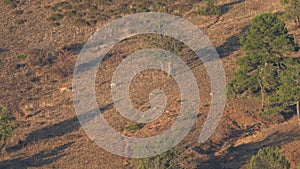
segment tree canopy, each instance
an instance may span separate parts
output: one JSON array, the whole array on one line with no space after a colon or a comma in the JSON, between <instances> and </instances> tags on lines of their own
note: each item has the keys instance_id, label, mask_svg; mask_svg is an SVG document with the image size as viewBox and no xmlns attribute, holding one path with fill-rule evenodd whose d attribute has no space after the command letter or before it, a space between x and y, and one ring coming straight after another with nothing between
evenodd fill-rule
<instances>
[{"instance_id":1,"label":"tree canopy","mask_svg":"<svg viewBox=\"0 0 300 169\"><path fill-rule=\"evenodd\" d=\"M290 168L290 164L285 157L285 156L282 155L277 147L265 147L267 148L260 149L256 155L252 156L248 169L288 169Z\"/></svg>"},{"instance_id":2,"label":"tree canopy","mask_svg":"<svg viewBox=\"0 0 300 169\"><path fill-rule=\"evenodd\" d=\"M293 36L289 34L285 26L285 23L276 16L267 12L266 14L262 14L256 17L252 20L250 28L246 31L246 35L241 38L242 49L245 51L245 55L237 59L237 64L239 68L234 74L234 78L229 87L229 92L238 95L247 96L252 95L261 97L261 107L263 114L267 114L274 113L273 108L279 108L277 105L283 106L283 102L286 104L287 100L282 99L283 91L287 90L291 88L295 88L295 86L289 86L285 85L289 79L285 79L287 74L292 77L293 77L290 70L299 66L298 62L294 62L284 56L287 52L296 51L298 50L298 46L294 41ZM291 98L289 101L293 101ZM286 98L293 97L291 96ZM292 85L292 83L288 84Z\"/></svg>"},{"instance_id":3,"label":"tree canopy","mask_svg":"<svg viewBox=\"0 0 300 169\"><path fill-rule=\"evenodd\" d=\"M299 47L295 43L292 35L288 34L285 23L276 16L270 13L266 13L257 16L252 20L250 28L246 32L246 36L241 38L242 49L247 52L250 52L262 56L262 62L273 58L266 57L268 55L281 55L286 52L291 51L295 51Z\"/></svg>"}]
</instances>

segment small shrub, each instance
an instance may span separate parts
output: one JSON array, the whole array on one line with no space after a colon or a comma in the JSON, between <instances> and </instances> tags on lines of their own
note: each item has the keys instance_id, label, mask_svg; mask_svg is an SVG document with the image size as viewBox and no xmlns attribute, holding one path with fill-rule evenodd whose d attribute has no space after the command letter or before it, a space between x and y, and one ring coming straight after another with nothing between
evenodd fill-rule
<instances>
[{"instance_id":1,"label":"small shrub","mask_svg":"<svg viewBox=\"0 0 300 169\"><path fill-rule=\"evenodd\" d=\"M58 22L54 22L52 25L56 27L61 25L62 24Z\"/></svg>"},{"instance_id":2,"label":"small shrub","mask_svg":"<svg viewBox=\"0 0 300 169\"><path fill-rule=\"evenodd\" d=\"M63 2L59 2L53 6L57 9L57 8L66 9L72 9L72 5L68 2L64 1Z\"/></svg>"},{"instance_id":3,"label":"small shrub","mask_svg":"<svg viewBox=\"0 0 300 169\"><path fill-rule=\"evenodd\" d=\"M68 11L64 13L64 15L69 17L74 16L78 13L77 12L76 10L71 10L73 11Z\"/></svg>"},{"instance_id":4,"label":"small shrub","mask_svg":"<svg viewBox=\"0 0 300 169\"><path fill-rule=\"evenodd\" d=\"M176 102L179 103L181 103L185 101L181 99L177 99Z\"/></svg>"},{"instance_id":5,"label":"small shrub","mask_svg":"<svg viewBox=\"0 0 300 169\"><path fill-rule=\"evenodd\" d=\"M48 5L44 7L47 9L49 9L53 11L57 11L57 7Z\"/></svg>"},{"instance_id":6,"label":"small shrub","mask_svg":"<svg viewBox=\"0 0 300 169\"><path fill-rule=\"evenodd\" d=\"M91 25L96 25L97 24L97 20L91 20L87 22Z\"/></svg>"},{"instance_id":7,"label":"small shrub","mask_svg":"<svg viewBox=\"0 0 300 169\"><path fill-rule=\"evenodd\" d=\"M25 20L16 20L15 23L18 24L23 24L27 21Z\"/></svg>"},{"instance_id":8,"label":"small shrub","mask_svg":"<svg viewBox=\"0 0 300 169\"><path fill-rule=\"evenodd\" d=\"M136 7L135 11L138 12L150 12L149 7L150 7L152 3L150 4L142 3L137 6Z\"/></svg>"},{"instance_id":9,"label":"small shrub","mask_svg":"<svg viewBox=\"0 0 300 169\"><path fill-rule=\"evenodd\" d=\"M136 11L137 12L139 13L144 12L148 12L150 11L146 8L137 8Z\"/></svg>"},{"instance_id":10,"label":"small shrub","mask_svg":"<svg viewBox=\"0 0 300 169\"><path fill-rule=\"evenodd\" d=\"M75 18L72 22L73 24L81 26L88 26L91 24L89 22L84 19L80 18L76 19Z\"/></svg>"},{"instance_id":11,"label":"small shrub","mask_svg":"<svg viewBox=\"0 0 300 169\"><path fill-rule=\"evenodd\" d=\"M27 55L23 54L19 54L15 57L17 57L17 59L24 60L27 58Z\"/></svg>"},{"instance_id":12,"label":"small shrub","mask_svg":"<svg viewBox=\"0 0 300 169\"><path fill-rule=\"evenodd\" d=\"M64 1L60 2L59 2L54 5L57 7L61 7L62 6L69 5L71 3Z\"/></svg>"},{"instance_id":13,"label":"small shrub","mask_svg":"<svg viewBox=\"0 0 300 169\"><path fill-rule=\"evenodd\" d=\"M11 13L17 15L22 15L24 12L24 10L16 10Z\"/></svg>"},{"instance_id":14,"label":"small shrub","mask_svg":"<svg viewBox=\"0 0 300 169\"><path fill-rule=\"evenodd\" d=\"M107 5L112 3L112 0L93 0L93 2L99 3L103 5Z\"/></svg>"},{"instance_id":15,"label":"small shrub","mask_svg":"<svg viewBox=\"0 0 300 169\"><path fill-rule=\"evenodd\" d=\"M63 15L61 14L53 14L46 20L53 21L59 20L63 18Z\"/></svg>"},{"instance_id":16,"label":"small shrub","mask_svg":"<svg viewBox=\"0 0 300 169\"><path fill-rule=\"evenodd\" d=\"M98 7L93 5L89 3L83 3L85 4L80 4L74 7L75 9L80 10L86 10L93 11L97 11Z\"/></svg>"},{"instance_id":17,"label":"small shrub","mask_svg":"<svg viewBox=\"0 0 300 169\"><path fill-rule=\"evenodd\" d=\"M290 168L290 164L285 157L285 156L282 155L277 147L265 147L267 148L260 149L258 153L256 155L252 156L248 169L288 169Z\"/></svg>"},{"instance_id":18,"label":"small shrub","mask_svg":"<svg viewBox=\"0 0 300 169\"><path fill-rule=\"evenodd\" d=\"M117 10L119 14L126 14L130 13L130 10L127 4L120 4L117 9L116 12Z\"/></svg>"},{"instance_id":19,"label":"small shrub","mask_svg":"<svg viewBox=\"0 0 300 169\"><path fill-rule=\"evenodd\" d=\"M155 12L163 12L164 10L164 6L167 4L163 4L160 2L156 3L152 3L149 7L150 11Z\"/></svg>"},{"instance_id":20,"label":"small shrub","mask_svg":"<svg viewBox=\"0 0 300 169\"><path fill-rule=\"evenodd\" d=\"M204 16L213 15L221 15L221 10L216 6L215 5L215 1L213 0L205 0L206 4L199 9L198 12L201 15L206 15Z\"/></svg>"},{"instance_id":21,"label":"small shrub","mask_svg":"<svg viewBox=\"0 0 300 169\"><path fill-rule=\"evenodd\" d=\"M129 124L125 125L125 129L128 130L132 131L133 130L139 130L140 128L141 127L136 124L132 124L128 123Z\"/></svg>"},{"instance_id":22,"label":"small shrub","mask_svg":"<svg viewBox=\"0 0 300 169\"><path fill-rule=\"evenodd\" d=\"M290 0L281 0L279 1L283 4L287 4Z\"/></svg>"},{"instance_id":23,"label":"small shrub","mask_svg":"<svg viewBox=\"0 0 300 169\"><path fill-rule=\"evenodd\" d=\"M17 6L20 2L20 0L4 0L4 3L11 6L11 7L16 8Z\"/></svg>"},{"instance_id":24,"label":"small shrub","mask_svg":"<svg viewBox=\"0 0 300 169\"><path fill-rule=\"evenodd\" d=\"M13 128L8 119L8 114L6 109L1 106L0 107L0 147L2 151L5 150L6 144L6 140L12 136L13 134Z\"/></svg>"}]
</instances>

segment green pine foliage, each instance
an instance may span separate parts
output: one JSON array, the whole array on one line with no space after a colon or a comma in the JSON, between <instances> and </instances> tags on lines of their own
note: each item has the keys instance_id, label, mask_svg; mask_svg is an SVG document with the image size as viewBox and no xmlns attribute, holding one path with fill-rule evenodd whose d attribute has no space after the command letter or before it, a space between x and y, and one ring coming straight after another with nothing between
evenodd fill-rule
<instances>
[{"instance_id":1,"label":"green pine foliage","mask_svg":"<svg viewBox=\"0 0 300 169\"><path fill-rule=\"evenodd\" d=\"M8 119L8 114L6 109L0 106L0 146L1 150L4 150L6 145L6 140L13 135L13 128Z\"/></svg>"},{"instance_id":2,"label":"green pine foliage","mask_svg":"<svg viewBox=\"0 0 300 169\"><path fill-rule=\"evenodd\" d=\"M175 169L179 169L179 167L176 161L176 153L172 150L169 151L164 153L157 156L148 158L140 159L136 161L138 165L138 169Z\"/></svg>"},{"instance_id":3,"label":"green pine foliage","mask_svg":"<svg viewBox=\"0 0 300 169\"><path fill-rule=\"evenodd\" d=\"M18 57L16 58L20 60L24 60L28 57L24 54L19 54L15 57Z\"/></svg>"},{"instance_id":4,"label":"green pine foliage","mask_svg":"<svg viewBox=\"0 0 300 169\"><path fill-rule=\"evenodd\" d=\"M246 31L246 35L241 38L242 49L245 51L245 55L237 59L237 64L239 68L234 74L234 79L229 85L229 93L238 96L261 96L261 105L262 115L268 115L276 112L279 113L282 107L276 105L282 105L281 103L286 101L282 100L274 103L274 97L278 95L278 90L280 86L282 78L281 72L285 70L290 64L285 64L284 53L298 50L298 46L294 41L293 36L289 34L285 26L284 22L274 15L269 13L258 15L253 19L250 28Z\"/></svg>"},{"instance_id":5,"label":"green pine foliage","mask_svg":"<svg viewBox=\"0 0 300 169\"><path fill-rule=\"evenodd\" d=\"M300 100L300 58L284 58L284 64L285 69L279 73L279 80L280 84L275 94L271 99L272 100L269 101L273 103L273 107L277 109L287 110L288 109L290 105L296 105Z\"/></svg>"},{"instance_id":6,"label":"green pine foliage","mask_svg":"<svg viewBox=\"0 0 300 169\"><path fill-rule=\"evenodd\" d=\"M246 32L246 36L241 38L242 49L245 51L257 54L261 56L264 62L267 60L273 59L275 57L266 57L269 55L281 55L286 52L290 51L294 51L298 49L298 47L295 43L292 35L288 34L288 30L286 28L285 23L276 16L270 13L266 13L257 16L252 20L250 28Z\"/></svg>"},{"instance_id":7,"label":"green pine foliage","mask_svg":"<svg viewBox=\"0 0 300 169\"><path fill-rule=\"evenodd\" d=\"M235 94L249 96L247 95L255 94L259 92L258 73L258 65L259 67L261 61L261 57L257 55L249 53L246 54L246 55L242 57L237 59L237 64L239 68L234 74L235 79L230 83L230 93L234 93Z\"/></svg>"},{"instance_id":8,"label":"green pine foliage","mask_svg":"<svg viewBox=\"0 0 300 169\"><path fill-rule=\"evenodd\" d=\"M290 164L285 157L280 153L279 148L275 147L265 147L267 148L260 149L256 155L252 156L248 169L290 169Z\"/></svg>"},{"instance_id":9,"label":"green pine foliage","mask_svg":"<svg viewBox=\"0 0 300 169\"><path fill-rule=\"evenodd\" d=\"M124 128L127 130L138 130L142 128L139 126L140 125L128 123L127 126L126 124Z\"/></svg>"}]
</instances>

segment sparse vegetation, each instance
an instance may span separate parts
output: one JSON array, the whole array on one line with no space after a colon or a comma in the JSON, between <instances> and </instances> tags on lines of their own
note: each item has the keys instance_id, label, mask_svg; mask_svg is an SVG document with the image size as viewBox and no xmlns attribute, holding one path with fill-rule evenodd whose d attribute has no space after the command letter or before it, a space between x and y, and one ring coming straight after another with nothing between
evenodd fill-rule
<instances>
[{"instance_id":1,"label":"sparse vegetation","mask_svg":"<svg viewBox=\"0 0 300 169\"><path fill-rule=\"evenodd\" d=\"M84 4L80 4L74 7L76 10L89 10L91 13L91 11L95 11L99 8L98 7L93 5L89 3L82 3Z\"/></svg>"},{"instance_id":2,"label":"sparse vegetation","mask_svg":"<svg viewBox=\"0 0 300 169\"><path fill-rule=\"evenodd\" d=\"M175 169L179 169L179 167L177 163L176 158L177 154L172 150L169 151L164 153L160 155L154 157L141 159L137 160L136 161L138 165L138 169Z\"/></svg>"},{"instance_id":3,"label":"sparse vegetation","mask_svg":"<svg viewBox=\"0 0 300 169\"><path fill-rule=\"evenodd\" d=\"M58 13L57 14L53 14L46 20L53 21L59 20L63 18L63 15Z\"/></svg>"},{"instance_id":4,"label":"sparse vegetation","mask_svg":"<svg viewBox=\"0 0 300 169\"><path fill-rule=\"evenodd\" d=\"M77 11L75 10L70 10L72 11L68 11L64 13L64 15L69 17L76 16L77 15Z\"/></svg>"},{"instance_id":5,"label":"sparse vegetation","mask_svg":"<svg viewBox=\"0 0 300 169\"><path fill-rule=\"evenodd\" d=\"M106 5L110 4L114 1L112 0L93 0L93 2L94 2Z\"/></svg>"},{"instance_id":6,"label":"sparse vegetation","mask_svg":"<svg viewBox=\"0 0 300 169\"><path fill-rule=\"evenodd\" d=\"M164 12L165 10L164 8L165 6L166 5L161 2L159 2L157 3L152 3L149 8L152 12Z\"/></svg>"},{"instance_id":7,"label":"sparse vegetation","mask_svg":"<svg viewBox=\"0 0 300 169\"><path fill-rule=\"evenodd\" d=\"M293 20L293 21L296 25L298 28L300 25L300 0L281 0L281 4L282 3L286 5L286 12L285 10L286 15L289 19Z\"/></svg>"},{"instance_id":8,"label":"sparse vegetation","mask_svg":"<svg viewBox=\"0 0 300 169\"><path fill-rule=\"evenodd\" d=\"M184 100L178 99L177 98L176 102L180 103L184 102Z\"/></svg>"},{"instance_id":9,"label":"sparse vegetation","mask_svg":"<svg viewBox=\"0 0 300 169\"><path fill-rule=\"evenodd\" d=\"M60 2L59 2L56 4L54 6L55 9L59 8L64 9L72 9L72 5L68 2L64 1Z\"/></svg>"},{"instance_id":10,"label":"sparse vegetation","mask_svg":"<svg viewBox=\"0 0 300 169\"><path fill-rule=\"evenodd\" d=\"M27 21L25 20L16 20L15 23L18 24L23 24Z\"/></svg>"},{"instance_id":11,"label":"sparse vegetation","mask_svg":"<svg viewBox=\"0 0 300 169\"><path fill-rule=\"evenodd\" d=\"M161 35L148 35L150 36L145 36L144 38L147 43L146 43L145 47L150 48L155 48L153 47L164 49L171 52L176 55L179 56L185 46L184 43L170 37ZM161 59L168 62L167 74L170 75L172 67L172 58L170 57L165 57L167 58L162 57L159 59ZM163 67L162 69L164 69Z\"/></svg>"},{"instance_id":12,"label":"sparse vegetation","mask_svg":"<svg viewBox=\"0 0 300 169\"><path fill-rule=\"evenodd\" d=\"M74 19L72 22L73 24L81 26L88 26L91 24L89 22L84 19L80 18L76 18L78 19Z\"/></svg>"},{"instance_id":13,"label":"sparse vegetation","mask_svg":"<svg viewBox=\"0 0 300 169\"><path fill-rule=\"evenodd\" d=\"M215 0L205 0L205 5L199 8L198 13L201 15L221 15L221 10L216 6L215 5Z\"/></svg>"},{"instance_id":14,"label":"sparse vegetation","mask_svg":"<svg viewBox=\"0 0 300 169\"><path fill-rule=\"evenodd\" d=\"M136 124L127 123L129 124L125 125L124 129L125 127L125 130L131 130L129 131L138 130L140 129L140 126Z\"/></svg>"},{"instance_id":15,"label":"sparse vegetation","mask_svg":"<svg viewBox=\"0 0 300 169\"><path fill-rule=\"evenodd\" d=\"M14 8L16 8L19 3L20 3L20 0L4 0L4 4L5 3L9 5Z\"/></svg>"},{"instance_id":16,"label":"sparse vegetation","mask_svg":"<svg viewBox=\"0 0 300 169\"><path fill-rule=\"evenodd\" d=\"M27 58L27 55L23 54L19 54L15 57L17 57L17 59L23 60Z\"/></svg>"},{"instance_id":17,"label":"sparse vegetation","mask_svg":"<svg viewBox=\"0 0 300 169\"><path fill-rule=\"evenodd\" d=\"M6 140L11 137L12 137L13 133L13 128L9 121L8 116L7 110L1 106L0 107L0 147L2 151L5 150L6 144Z\"/></svg>"},{"instance_id":18,"label":"sparse vegetation","mask_svg":"<svg viewBox=\"0 0 300 169\"><path fill-rule=\"evenodd\" d=\"M35 56L31 56L27 57L29 58L29 63L33 66L44 66L49 64L50 62L50 58L48 56L44 55L39 55Z\"/></svg>"},{"instance_id":19,"label":"sparse vegetation","mask_svg":"<svg viewBox=\"0 0 300 169\"><path fill-rule=\"evenodd\" d=\"M282 155L277 147L265 147L267 148L260 149L258 153L256 155L252 156L248 169L290 169L290 164L285 157L285 156Z\"/></svg>"},{"instance_id":20,"label":"sparse vegetation","mask_svg":"<svg viewBox=\"0 0 300 169\"><path fill-rule=\"evenodd\" d=\"M22 15L24 12L24 10L16 10L12 12L14 13L12 14L18 15Z\"/></svg>"}]
</instances>

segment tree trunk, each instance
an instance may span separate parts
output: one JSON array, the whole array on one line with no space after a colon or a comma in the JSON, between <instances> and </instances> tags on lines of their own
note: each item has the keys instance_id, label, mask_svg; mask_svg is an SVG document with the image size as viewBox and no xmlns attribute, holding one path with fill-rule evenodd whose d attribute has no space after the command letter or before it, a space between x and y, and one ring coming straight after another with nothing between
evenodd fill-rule
<instances>
[{"instance_id":1,"label":"tree trunk","mask_svg":"<svg viewBox=\"0 0 300 169\"><path fill-rule=\"evenodd\" d=\"M296 104L296 110L298 118L299 124L300 122L300 102L299 104L300 101L297 101Z\"/></svg>"},{"instance_id":2,"label":"tree trunk","mask_svg":"<svg viewBox=\"0 0 300 169\"><path fill-rule=\"evenodd\" d=\"M264 67L261 67L260 70L258 78L259 78L259 82L261 94L261 112L263 112L265 107L265 102L264 104L265 99L264 90L264 86L262 78L263 76L264 78L263 73L263 68L267 66L268 63L265 62Z\"/></svg>"},{"instance_id":3,"label":"tree trunk","mask_svg":"<svg viewBox=\"0 0 300 169\"><path fill-rule=\"evenodd\" d=\"M261 80L259 80L259 82L261 93L261 110L263 113L265 105L264 104L264 88Z\"/></svg>"}]
</instances>

